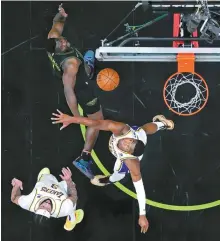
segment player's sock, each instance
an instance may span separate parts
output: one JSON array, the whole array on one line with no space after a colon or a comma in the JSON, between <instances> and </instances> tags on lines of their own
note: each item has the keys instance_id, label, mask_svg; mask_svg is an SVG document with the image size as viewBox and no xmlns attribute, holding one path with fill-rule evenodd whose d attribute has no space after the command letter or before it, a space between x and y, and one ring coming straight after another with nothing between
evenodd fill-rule
<instances>
[{"instance_id":1,"label":"player's sock","mask_svg":"<svg viewBox=\"0 0 220 241\"><path fill-rule=\"evenodd\" d=\"M81 159L83 159L85 161L90 161L91 159L91 153L89 151L83 150L81 155Z\"/></svg>"},{"instance_id":2,"label":"player's sock","mask_svg":"<svg viewBox=\"0 0 220 241\"><path fill-rule=\"evenodd\" d=\"M162 130L166 129L166 125L164 123L160 122L152 122L157 125L157 130L160 131L158 130Z\"/></svg>"}]
</instances>

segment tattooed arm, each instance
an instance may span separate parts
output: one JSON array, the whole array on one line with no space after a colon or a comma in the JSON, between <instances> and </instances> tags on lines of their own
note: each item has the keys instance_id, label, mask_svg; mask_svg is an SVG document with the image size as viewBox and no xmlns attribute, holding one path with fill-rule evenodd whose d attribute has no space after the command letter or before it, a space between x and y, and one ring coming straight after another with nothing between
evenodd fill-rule
<instances>
[{"instance_id":1,"label":"tattooed arm","mask_svg":"<svg viewBox=\"0 0 220 241\"><path fill-rule=\"evenodd\" d=\"M62 179L63 180L65 181L67 185L67 189L68 199L69 199L74 203L72 204L76 204L78 198L77 195L76 185L73 182L71 176L72 178L72 174L71 171L68 167L66 168L62 168L62 174L60 176Z\"/></svg>"},{"instance_id":2,"label":"tattooed arm","mask_svg":"<svg viewBox=\"0 0 220 241\"><path fill-rule=\"evenodd\" d=\"M72 180L68 180L67 182L66 180L67 186L67 193L69 197L68 198L74 203L72 204L76 204L78 198L77 195L76 185L74 184Z\"/></svg>"}]
</instances>

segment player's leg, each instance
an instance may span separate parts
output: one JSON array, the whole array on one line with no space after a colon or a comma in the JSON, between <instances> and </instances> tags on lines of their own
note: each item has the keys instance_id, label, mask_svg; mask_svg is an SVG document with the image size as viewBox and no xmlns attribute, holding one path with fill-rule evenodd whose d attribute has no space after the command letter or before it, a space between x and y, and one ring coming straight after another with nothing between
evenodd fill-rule
<instances>
[{"instance_id":1,"label":"player's leg","mask_svg":"<svg viewBox=\"0 0 220 241\"><path fill-rule=\"evenodd\" d=\"M89 118L95 120L99 120L103 119L103 115L98 98L94 95L88 103L86 103L86 109L84 110ZM93 128L88 127L86 130L86 139L83 151L90 153L92 150L94 146L98 136L99 132L100 131ZM85 53L84 58L84 63L85 71L87 75L90 79L92 78L94 74L94 70L95 54L92 50L89 50Z\"/></svg>"},{"instance_id":2,"label":"player's leg","mask_svg":"<svg viewBox=\"0 0 220 241\"><path fill-rule=\"evenodd\" d=\"M83 150L80 157L73 161L73 164L84 174L91 179L92 178L94 177L90 168L92 162L91 159L91 152L96 142L99 132L100 131L93 128L89 127L86 129L85 142ZM79 102L82 107L84 112L88 117L88 118L96 120L103 119L103 114L100 105L99 100L94 93L93 89L88 88L88 89L84 91L83 96L87 95L87 98L86 103L83 97ZM95 63L95 54L92 50L88 50L85 54L83 58L85 71L86 74L89 79L92 79L94 75Z\"/></svg>"},{"instance_id":3,"label":"player's leg","mask_svg":"<svg viewBox=\"0 0 220 241\"><path fill-rule=\"evenodd\" d=\"M84 145L84 149L83 150L91 152L91 150L92 150L94 146L96 141L99 134L99 130L89 127L88 127L86 131L86 141ZM102 120L104 119L103 114L101 108L100 110L96 112L93 114L88 114L88 118L95 120Z\"/></svg>"},{"instance_id":4,"label":"player's leg","mask_svg":"<svg viewBox=\"0 0 220 241\"><path fill-rule=\"evenodd\" d=\"M98 136L99 132L99 130L89 127L86 129L85 142L84 147L82 152L80 156L75 160L73 161L73 165L78 169L85 175L89 178L92 179L94 176L91 169L92 160L91 156L91 152L94 146ZM96 103L92 106L90 108L86 108L85 111L88 113L93 112L93 114L87 114L88 118L90 118L96 120L103 119L102 109L101 111L100 106L98 99L97 101L96 99Z\"/></svg>"},{"instance_id":5,"label":"player's leg","mask_svg":"<svg viewBox=\"0 0 220 241\"><path fill-rule=\"evenodd\" d=\"M80 223L83 219L84 215L84 211L81 209L76 209L77 204L76 203L73 207L73 209L72 214L71 214L67 216L66 221L64 225L64 229L68 231L69 231L73 230L76 225L76 224ZM60 183L59 181L59 185L61 189L61 190L65 191L67 194L67 186L66 181L61 181Z\"/></svg>"},{"instance_id":6,"label":"player's leg","mask_svg":"<svg viewBox=\"0 0 220 241\"><path fill-rule=\"evenodd\" d=\"M174 128L174 122L171 120L166 119L163 115L158 115L153 118L153 122L152 123L148 123L142 126L142 129L144 129L147 135L156 133L157 131L162 130L173 130Z\"/></svg>"},{"instance_id":7,"label":"player's leg","mask_svg":"<svg viewBox=\"0 0 220 241\"><path fill-rule=\"evenodd\" d=\"M70 231L74 229L76 225L77 224L81 222L83 220L84 216L84 211L81 209L76 209L76 205L75 204L73 211L73 213L67 216L66 221L64 225L64 229L68 231Z\"/></svg>"}]
</instances>

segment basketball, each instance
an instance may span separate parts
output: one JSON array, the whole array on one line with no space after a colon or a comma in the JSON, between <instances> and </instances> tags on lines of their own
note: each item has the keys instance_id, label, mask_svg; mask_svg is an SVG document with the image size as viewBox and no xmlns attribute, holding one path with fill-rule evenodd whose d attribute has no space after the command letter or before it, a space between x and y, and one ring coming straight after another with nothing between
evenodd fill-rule
<instances>
[{"instance_id":1,"label":"basketball","mask_svg":"<svg viewBox=\"0 0 220 241\"><path fill-rule=\"evenodd\" d=\"M105 68L98 73L97 78L97 83L99 87L100 88L105 91L111 91L115 89L119 85L120 79L118 74L114 69L106 68Z\"/></svg>"}]
</instances>

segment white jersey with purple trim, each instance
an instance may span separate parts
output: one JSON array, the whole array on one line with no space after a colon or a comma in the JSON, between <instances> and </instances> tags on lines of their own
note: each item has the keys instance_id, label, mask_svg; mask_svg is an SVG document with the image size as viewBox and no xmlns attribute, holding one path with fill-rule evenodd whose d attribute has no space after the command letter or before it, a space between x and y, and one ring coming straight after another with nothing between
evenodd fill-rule
<instances>
[{"instance_id":1,"label":"white jersey with purple trim","mask_svg":"<svg viewBox=\"0 0 220 241\"><path fill-rule=\"evenodd\" d=\"M141 128L136 127L132 127L128 126L129 128L128 132L124 134L119 136L115 136L114 134L110 137L109 144L109 149L110 151L116 158L121 160L122 161L126 159L137 159L137 157L140 161L142 159L143 155L136 157L128 153L123 151L118 148L118 141L124 138L130 138L142 141L146 146L147 142L147 136L145 131Z\"/></svg>"},{"instance_id":2,"label":"white jersey with purple trim","mask_svg":"<svg viewBox=\"0 0 220 241\"><path fill-rule=\"evenodd\" d=\"M51 216L55 218L58 218L67 216L73 214L74 210L76 209L76 205L73 205L73 203L69 198L68 200L67 189L67 185L65 181L58 182L58 180L51 174L46 174L41 177L41 178L36 184L32 192L28 195L22 195L18 200L18 202L19 206L23 208L32 212L36 212L40 204L43 200L50 199L52 203L52 207Z\"/></svg>"}]
</instances>

